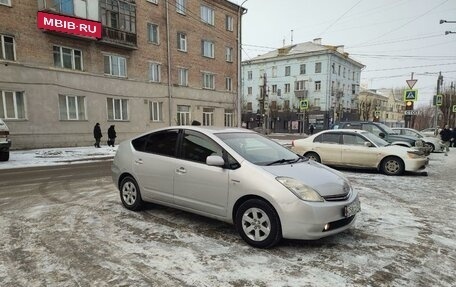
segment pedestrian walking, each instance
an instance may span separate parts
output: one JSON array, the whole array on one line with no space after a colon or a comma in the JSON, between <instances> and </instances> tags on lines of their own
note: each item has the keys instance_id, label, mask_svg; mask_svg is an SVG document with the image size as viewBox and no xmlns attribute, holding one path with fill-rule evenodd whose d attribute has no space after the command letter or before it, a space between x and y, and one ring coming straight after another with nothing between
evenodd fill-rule
<instances>
[{"instance_id":1,"label":"pedestrian walking","mask_svg":"<svg viewBox=\"0 0 456 287\"><path fill-rule=\"evenodd\" d=\"M115 125L111 125L108 130L108 139L107 143L109 147L110 146L114 147L115 143L116 133L115 129Z\"/></svg>"},{"instance_id":2,"label":"pedestrian walking","mask_svg":"<svg viewBox=\"0 0 456 287\"><path fill-rule=\"evenodd\" d=\"M451 138L452 137L450 141L450 146L455 147L456 147L456 125L455 128L454 126L452 130L452 134Z\"/></svg>"},{"instance_id":3,"label":"pedestrian walking","mask_svg":"<svg viewBox=\"0 0 456 287\"><path fill-rule=\"evenodd\" d=\"M312 123L309 128L310 134L313 135L314 131L314 127Z\"/></svg>"},{"instance_id":4,"label":"pedestrian walking","mask_svg":"<svg viewBox=\"0 0 456 287\"><path fill-rule=\"evenodd\" d=\"M95 144L93 145L97 148L100 148L100 142L102 135L102 134L99 122L98 124L97 122L93 130L93 135L95 139Z\"/></svg>"},{"instance_id":5,"label":"pedestrian walking","mask_svg":"<svg viewBox=\"0 0 456 287\"><path fill-rule=\"evenodd\" d=\"M451 141L452 135L452 131L450 130L448 125L444 125L446 126L440 131L441 141L442 139L443 143L445 150L445 156L447 156L449 151L450 139Z\"/></svg>"}]
</instances>

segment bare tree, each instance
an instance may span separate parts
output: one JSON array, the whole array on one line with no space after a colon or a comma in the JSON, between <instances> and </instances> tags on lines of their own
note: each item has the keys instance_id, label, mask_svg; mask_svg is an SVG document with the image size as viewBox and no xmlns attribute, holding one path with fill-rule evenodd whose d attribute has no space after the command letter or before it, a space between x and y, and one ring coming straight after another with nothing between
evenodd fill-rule
<instances>
[{"instance_id":1,"label":"bare tree","mask_svg":"<svg viewBox=\"0 0 456 287\"><path fill-rule=\"evenodd\" d=\"M419 114L414 116L414 120L412 124L412 128L414 128L418 130L421 130L430 127L431 125L435 110L435 108L433 107L428 106L426 107L421 107L416 109L419 111Z\"/></svg>"},{"instance_id":2,"label":"bare tree","mask_svg":"<svg viewBox=\"0 0 456 287\"><path fill-rule=\"evenodd\" d=\"M366 99L368 98L361 100L358 103L358 112L360 120L367 121L369 120L369 118L373 111L373 103L371 99Z\"/></svg>"}]
</instances>

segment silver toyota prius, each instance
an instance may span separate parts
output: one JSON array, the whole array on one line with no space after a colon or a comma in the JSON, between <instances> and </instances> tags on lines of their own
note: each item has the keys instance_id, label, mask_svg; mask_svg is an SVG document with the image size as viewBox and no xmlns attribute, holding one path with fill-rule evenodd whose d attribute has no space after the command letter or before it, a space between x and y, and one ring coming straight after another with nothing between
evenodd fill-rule
<instances>
[{"instance_id":1,"label":"silver toyota prius","mask_svg":"<svg viewBox=\"0 0 456 287\"><path fill-rule=\"evenodd\" d=\"M357 192L353 190L348 180L341 173L323 165L296 154L276 142L250 130L233 128L221 128L194 126L177 126L155 130L123 142L119 146L112 165L113 180L120 192L120 198L126 209L139 210L146 201L183 210L234 224L241 237L250 245L261 248L271 248L283 238L292 239L316 239L335 234L345 230L353 224L360 209L360 203Z\"/></svg>"}]
</instances>

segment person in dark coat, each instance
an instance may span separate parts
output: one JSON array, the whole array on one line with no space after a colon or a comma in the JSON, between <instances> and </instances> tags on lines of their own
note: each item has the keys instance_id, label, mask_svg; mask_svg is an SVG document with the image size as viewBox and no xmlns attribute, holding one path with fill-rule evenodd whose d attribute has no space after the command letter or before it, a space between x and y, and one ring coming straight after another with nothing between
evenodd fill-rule
<instances>
[{"instance_id":1,"label":"person in dark coat","mask_svg":"<svg viewBox=\"0 0 456 287\"><path fill-rule=\"evenodd\" d=\"M440 132L441 139L443 142L444 147L445 145L445 156L447 156L449 151L450 139L451 141L452 135L452 131L450 130L448 125L445 125L444 130L443 128Z\"/></svg>"},{"instance_id":2,"label":"person in dark coat","mask_svg":"<svg viewBox=\"0 0 456 287\"><path fill-rule=\"evenodd\" d=\"M454 128L453 126L452 135L452 140L451 138L450 146L455 147L456 147L456 125Z\"/></svg>"},{"instance_id":3,"label":"person in dark coat","mask_svg":"<svg viewBox=\"0 0 456 287\"><path fill-rule=\"evenodd\" d=\"M314 131L314 127L312 123L309 128L310 134L313 135Z\"/></svg>"},{"instance_id":4,"label":"person in dark coat","mask_svg":"<svg viewBox=\"0 0 456 287\"><path fill-rule=\"evenodd\" d=\"M111 125L108 130L108 139L107 143L109 147L110 146L114 147L115 143L116 133L115 129L115 125Z\"/></svg>"},{"instance_id":5,"label":"person in dark coat","mask_svg":"<svg viewBox=\"0 0 456 287\"><path fill-rule=\"evenodd\" d=\"M100 148L100 142L102 135L100 125L99 123L96 123L93 130L93 135L96 141L94 145L95 147Z\"/></svg>"}]
</instances>

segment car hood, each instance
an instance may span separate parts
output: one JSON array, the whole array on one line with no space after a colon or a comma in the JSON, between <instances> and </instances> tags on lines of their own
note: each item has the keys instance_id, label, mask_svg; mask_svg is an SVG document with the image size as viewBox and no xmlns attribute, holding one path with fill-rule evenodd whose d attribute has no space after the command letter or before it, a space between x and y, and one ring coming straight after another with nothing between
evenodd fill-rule
<instances>
[{"instance_id":1,"label":"car hood","mask_svg":"<svg viewBox=\"0 0 456 287\"><path fill-rule=\"evenodd\" d=\"M293 178L298 180L314 189L323 197L346 194L350 191L351 187L347 178L341 173L335 170L311 160L307 160L307 161L294 164L266 166L261 166L264 170L275 176L280 176Z\"/></svg>"}]
</instances>

